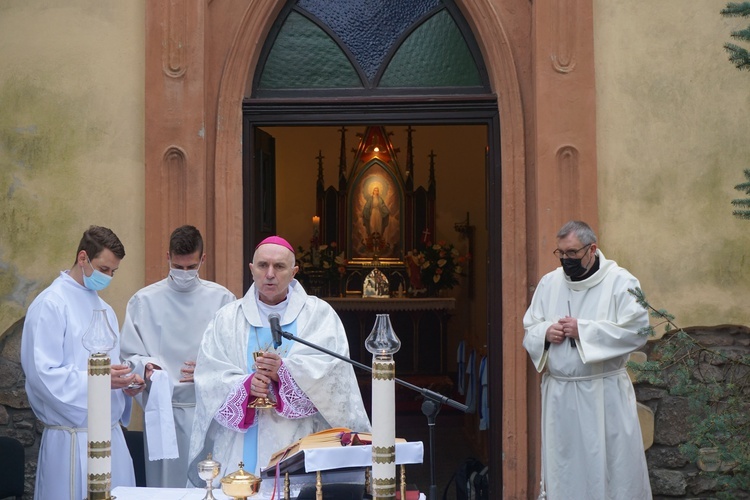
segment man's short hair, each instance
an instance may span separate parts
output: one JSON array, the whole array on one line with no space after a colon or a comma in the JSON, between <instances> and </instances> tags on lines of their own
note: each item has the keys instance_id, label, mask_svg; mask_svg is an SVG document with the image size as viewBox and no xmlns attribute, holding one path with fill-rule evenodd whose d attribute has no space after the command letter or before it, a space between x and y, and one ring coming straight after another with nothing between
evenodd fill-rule
<instances>
[{"instance_id":1,"label":"man's short hair","mask_svg":"<svg viewBox=\"0 0 750 500\"><path fill-rule=\"evenodd\" d=\"M561 239L566 237L573 232L583 245L588 245L596 243L597 239L596 235L588 224L582 221L572 220L563 225L557 234L557 239Z\"/></svg>"},{"instance_id":2,"label":"man's short hair","mask_svg":"<svg viewBox=\"0 0 750 500\"><path fill-rule=\"evenodd\" d=\"M204 246L203 239L199 230L195 227L191 225L184 225L175 229L170 237L169 250L170 255L190 255L196 252L202 255Z\"/></svg>"},{"instance_id":3,"label":"man's short hair","mask_svg":"<svg viewBox=\"0 0 750 500\"><path fill-rule=\"evenodd\" d=\"M85 250L89 260L96 258L105 248L110 250L121 261L125 256L125 250L123 245L118 237L111 229L104 227L92 225L84 232L77 251L76 252L77 256L81 250Z\"/></svg>"}]
</instances>

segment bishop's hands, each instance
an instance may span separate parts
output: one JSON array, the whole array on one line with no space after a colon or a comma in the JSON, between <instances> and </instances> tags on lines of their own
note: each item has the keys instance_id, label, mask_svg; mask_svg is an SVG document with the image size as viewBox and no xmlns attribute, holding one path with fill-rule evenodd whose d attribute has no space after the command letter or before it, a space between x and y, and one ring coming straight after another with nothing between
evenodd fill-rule
<instances>
[{"instance_id":1,"label":"bishop's hands","mask_svg":"<svg viewBox=\"0 0 750 500\"><path fill-rule=\"evenodd\" d=\"M579 339L578 324L577 319L569 316L565 317L560 319L557 323L553 323L547 330L545 337L548 342L555 344L561 343L567 338Z\"/></svg>"},{"instance_id":2,"label":"bishop's hands","mask_svg":"<svg viewBox=\"0 0 750 500\"><path fill-rule=\"evenodd\" d=\"M281 365L281 357L277 354L273 352L263 352L262 356L258 356L255 360L256 370L251 382L251 394L256 397L268 397L269 385L273 382L278 383L279 379L278 375L278 371Z\"/></svg>"}]
</instances>

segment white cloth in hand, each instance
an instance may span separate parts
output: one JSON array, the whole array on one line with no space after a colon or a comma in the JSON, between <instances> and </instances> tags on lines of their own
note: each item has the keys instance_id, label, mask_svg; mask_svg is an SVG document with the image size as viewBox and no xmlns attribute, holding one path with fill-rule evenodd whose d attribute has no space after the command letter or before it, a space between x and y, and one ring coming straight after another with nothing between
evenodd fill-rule
<instances>
[{"instance_id":1,"label":"white cloth in hand","mask_svg":"<svg viewBox=\"0 0 750 500\"><path fill-rule=\"evenodd\" d=\"M155 370L152 375L148 399L144 412L148 446L149 460L173 459L179 456L177 444L175 427L172 406L172 400L173 386L167 373L162 370Z\"/></svg>"}]
</instances>

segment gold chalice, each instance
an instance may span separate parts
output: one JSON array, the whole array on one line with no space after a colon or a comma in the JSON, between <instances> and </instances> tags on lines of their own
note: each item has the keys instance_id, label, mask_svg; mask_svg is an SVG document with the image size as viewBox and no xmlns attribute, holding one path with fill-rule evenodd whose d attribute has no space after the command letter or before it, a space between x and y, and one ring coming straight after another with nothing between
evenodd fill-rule
<instances>
[{"instance_id":1,"label":"gold chalice","mask_svg":"<svg viewBox=\"0 0 750 500\"><path fill-rule=\"evenodd\" d=\"M265 409L274 408L276 405L276 403L270 399L266 397L258 397L252 402L248 404L248 408L259 409ZM253 360L256 361L258 357L262 357L265 351L253 351ZM253 369L257 369L257 365L253 365Z\"/></svg>"}]
</instances>

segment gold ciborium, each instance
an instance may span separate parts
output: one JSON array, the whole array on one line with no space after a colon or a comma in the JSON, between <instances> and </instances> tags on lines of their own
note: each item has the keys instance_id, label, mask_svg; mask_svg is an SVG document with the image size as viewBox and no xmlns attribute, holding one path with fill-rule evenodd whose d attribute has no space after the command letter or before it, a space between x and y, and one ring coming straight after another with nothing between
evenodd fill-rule
<instances>
[{"instance_id":1,"label":"gold ciborium","mask_svg":"<svg viewBox=\"0 0 750 500\"><path fill-rule=\"evenodd\" d=\"M266 397L258 397L252 402L248 404L248 408L259 409L265 409L274 408L276 405L276 403L270 399ZM253 360L256 361L258 357L262 357L265 351L253 351ZM253 369L257 369L256 365L253 365Z\"/></svg>"},{"instance_id":2,"label":"gold ciborium","mask_svg":"<svg viewBox=\"0 0 750 500\"><path fill-rule=\"evenodd\" d=\"M219 475L221 466L219 462L212 460L212 455L209 453L206 459L198 463L197 467L199 477L206 482L206 488L207 492L203 499L204 500L216 500L212 493L213 486L212 483L215 478Z\"/></svg>"},{"instance_id":3,"label":"gold ciborium","mask_svg":"<svg viewBox=\"0 0 750 500\"><path fill-rule=\"evenodd\" d=\"M245 500L249 497L256 495L260 489L261 479L243 469L245 463L239 462L239 469L235 472L227 475L221 479L221 489L224 494L238 500Z\"/></svg>"}]
</instances>

